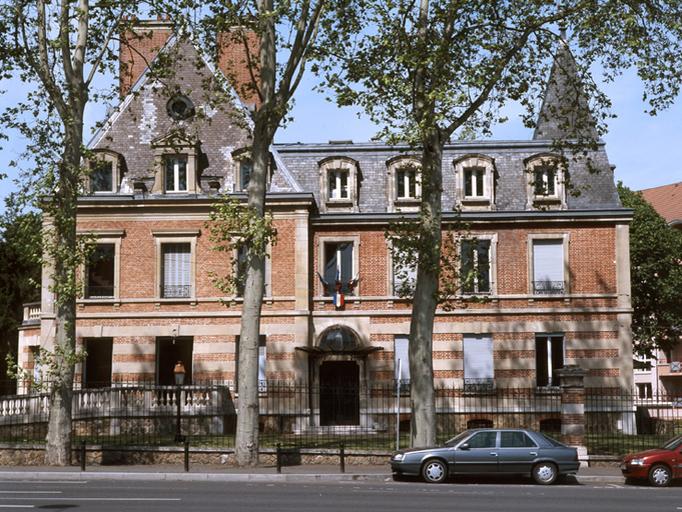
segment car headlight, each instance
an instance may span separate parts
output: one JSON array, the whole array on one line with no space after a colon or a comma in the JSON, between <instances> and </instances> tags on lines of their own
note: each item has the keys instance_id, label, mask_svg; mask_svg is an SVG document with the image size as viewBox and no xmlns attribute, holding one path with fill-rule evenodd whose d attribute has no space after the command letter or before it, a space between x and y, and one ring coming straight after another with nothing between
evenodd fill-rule
<instances>
[{"instance_id":1,"label":"car headlight","mask_svg":"<svg viewBox=\"0 0 682 512\"><path fill-rule=\"evenodd\" d=\"M643 466L645 463L645 459L641 458L637 459L633 459L628 463L631 465L639 466Z\"/></svg>"},{"instance_id":2,"label":"car headlight","mask_svg":"<svg viewBox=\"0 0 682 512\"><path fill-rule=\"evenodd\" d=\"M398 453L393 456L393 460L396 461L402 461L404 457L404 454Z\"/></svg>"}]
</instances>

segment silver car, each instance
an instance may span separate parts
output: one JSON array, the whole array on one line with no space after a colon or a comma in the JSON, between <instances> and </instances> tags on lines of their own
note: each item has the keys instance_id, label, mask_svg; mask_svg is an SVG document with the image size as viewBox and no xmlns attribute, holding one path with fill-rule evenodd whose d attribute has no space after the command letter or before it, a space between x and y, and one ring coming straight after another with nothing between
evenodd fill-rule
<instances>
[{"instance_id":1,"label":"silver car","mask_svg":"<svg viewBox=\"0 0 682 512\"><path fill-rule=\"evenodd\" d=\"M404 476L420 476L428 483L440 483L445 481L449 475L467 474L505 475L510 474L529 475L539 484L547 485L555 482L559 476L577 473L580 465L576 449L565 445L541 433L525 429L472 429L463 432L446 442L444 446L435 448L403 450L395 453L391 459L391 468L395 479Z\"/></svg>"}]
</instances>

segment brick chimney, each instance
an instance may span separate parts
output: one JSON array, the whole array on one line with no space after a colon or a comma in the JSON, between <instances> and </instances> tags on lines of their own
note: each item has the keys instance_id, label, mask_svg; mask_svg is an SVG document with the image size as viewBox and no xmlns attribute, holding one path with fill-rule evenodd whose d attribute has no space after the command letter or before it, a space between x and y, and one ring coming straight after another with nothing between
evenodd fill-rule
<instances>
[{"instance_id":1,"label":"brick chimney","mask_svg":"<svg viewBox=\"0 0 682 512\"><path fill-rule=\"evenodd\" d=\"M220 34L218 40L219 48L218 65L245 104L259 107L260 101L257 92L253 86L254 79L257 84L260 80L260 75L258 63L259 59L260 39L254 31L236 27ZM252 73L248 68L251 67Z\"/></svg>"},{"instance_id":2,"label":"brick chimney","mask_svg":"<svg viewBox=\"0 0 682 512\"><path fill-rule=\"evenodd\" d=\"M119 81L120 93L122 97L126 95L173 33L172 25L169 20L160 18L155 20L134 21L130 27L125 29L121 37L121 43L119 53Z\"/></svg>"}]
</instances>

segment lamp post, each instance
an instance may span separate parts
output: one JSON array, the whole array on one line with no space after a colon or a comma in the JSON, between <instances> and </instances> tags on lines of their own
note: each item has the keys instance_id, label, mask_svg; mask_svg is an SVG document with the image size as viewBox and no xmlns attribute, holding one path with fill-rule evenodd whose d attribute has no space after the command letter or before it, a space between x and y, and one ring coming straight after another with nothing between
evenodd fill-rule
<instances>
[{"instance_id":1,"label":"lamp post","mask_svg":"<svg viewBox=\"0 0 682 512\"><path fill-rule=\"evenodd\" d=\"M173 371L176 385L176 405L177 409L175 442L184 442L184 437L181 433L181 387L184 383L185 375L185 369L182 361L178 361L174 367Z\"/></svg>"}]
</instances>

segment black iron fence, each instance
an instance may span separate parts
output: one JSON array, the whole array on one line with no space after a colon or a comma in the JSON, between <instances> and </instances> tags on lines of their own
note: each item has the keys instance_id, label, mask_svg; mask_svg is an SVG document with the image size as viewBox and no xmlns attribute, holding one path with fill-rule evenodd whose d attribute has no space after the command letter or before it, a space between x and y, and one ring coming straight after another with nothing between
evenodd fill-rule
<instances>
[{"instance_id":1,"label":"black iron fence","mask_svg":"<svg viewBox=\"0 0 682 512\"><path fill-rule=\"evenodd\" d=\"M188 438L195 447L233 448L239 403L233 384L229 382L196 382L188 386L162 386L146 382L120 382L108 386L75 390L73 399L74 441L110 447L172 445ZM409 398L404 384L389 383L347 388L322 388L301 383L267 381L260 385L260 439L262 448L337 448L343 444L348 450L390 451L408 446L411 416ZM531 428L557 437L561 436L561 395L558 389L504 389L485 386L441 387L436 390L437 441L442 442L467 428L488 427ZM586 444L590 454L617 455L659 445L673 435L682 433L682 399L664 396L644 399L633 396L587 394L585 408ZM0 442L19 443L43 443L46 435L49 407L48 394L36 388L20 388L22 394L0 397Z\"/></svg>"}]
</instances>

